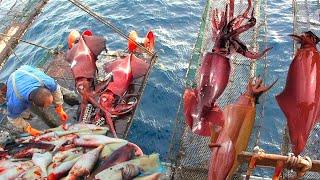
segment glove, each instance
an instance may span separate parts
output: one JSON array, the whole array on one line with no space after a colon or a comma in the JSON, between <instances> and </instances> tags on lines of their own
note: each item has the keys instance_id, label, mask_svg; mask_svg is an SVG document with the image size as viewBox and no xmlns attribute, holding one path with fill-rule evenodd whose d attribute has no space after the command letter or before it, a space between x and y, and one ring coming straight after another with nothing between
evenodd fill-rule
<instances>
[{"instance_id":1,"label":"glove","mask_svg":"<svg viewBox=\"0 0 320 180\"><path fill-rule=\"evenodd\" d=\"M62 105L57 105L59 106L56 106L55 110L58 115L59 115L60 119L63 123L66 123L68 118L68 116L64 111Z\"/></svg>"},{"instance_id":2,"label":"glove","mask_svg":"<svg viewBox=\"0 0 320 180\"><path fill-rule=\"evenodd\" d=\"M25 131L26 132L33 136L39 136L42 132L38 130L31 127L31 125L29 125L24 129Z\"/></svg>"}]
</instances>

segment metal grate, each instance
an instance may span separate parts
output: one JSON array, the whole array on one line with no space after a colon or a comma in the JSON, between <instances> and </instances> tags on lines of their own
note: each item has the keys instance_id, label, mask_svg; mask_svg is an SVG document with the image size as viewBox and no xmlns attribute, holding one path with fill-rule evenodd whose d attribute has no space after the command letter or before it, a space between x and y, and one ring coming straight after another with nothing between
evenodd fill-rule
<instances>
[{"instance_id":1,"label":"metal grate","mask_svg":"<svg viewBox=\"0 0 320 180\"><path fill-rule=\"evenodd\" d=\"M173 164L172 173L172 179L207 179L208 169L208 164L211 156L211 152L208 146L209 138L204 137L193 134L185 125L183 113L183 104L181 101L177 116L177 118L171 143L168 160ZM214 43L211 38L211 24L212 10L216 8L223 11L228 0L217 0L215 1L207 1L207 5L204 11L197 42L194 48L186 78L186 87L195 87L196 72L201 62L201 59L205 52L211 51ZM242 56L237 54L231 58L231 72L228 85L223 94L219 99L218 103L222 108L226 105L235 101L244 90L250 77L254 76L257 68L255 63L250 63L247 59ZM253 6L255 10L255 16L257 19L257 23L255 27L241 35L241 39L249 45L250 45L249 49L259 50L258 40L265 44L264 13L264 1L258 1L253 1ZM235 15L242 13L247 7L246 2L240 1L235 1ZM263 98L259 101L261 102L260 107L257 107L257 113L256 124L263 119ZM251 138L250 148L260 141L258 139L257 141L259 128L256 128L253 134L254 138ZM262 69L266 68L266 61L257 63L262 65ZM266 47L263 45L262 49Z\"/></svg>"}]
</instances>

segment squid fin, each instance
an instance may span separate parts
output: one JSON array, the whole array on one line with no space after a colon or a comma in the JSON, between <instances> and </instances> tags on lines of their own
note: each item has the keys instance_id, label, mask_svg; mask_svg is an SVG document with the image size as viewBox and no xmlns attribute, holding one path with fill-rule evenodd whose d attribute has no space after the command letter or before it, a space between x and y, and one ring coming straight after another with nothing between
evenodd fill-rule
<instances>
[{"instance_id":1,"label":"squid fin","mask_svg":"<svg viewBox=\"0 0 320 180\"><path fill-rule=\"evenodd\" d=\"M106 49L106 39L104 37L98 36L91 36L83 35L83 38L87 46L94 55L97 56L104 50Z\"/></svg>"},{"instance_id":2,"label":"squid fin","mask_svg":"<svg viewBox=\"0 0 320 180\"><path fill-rule=\"evenodd\" d=\"M150 65L143 60L137 57L133 54L132 53L131 60L131 69L133 77L133 79L135 79L143 76L147 73L149 66Z\"/></svg>"}]
</instances>

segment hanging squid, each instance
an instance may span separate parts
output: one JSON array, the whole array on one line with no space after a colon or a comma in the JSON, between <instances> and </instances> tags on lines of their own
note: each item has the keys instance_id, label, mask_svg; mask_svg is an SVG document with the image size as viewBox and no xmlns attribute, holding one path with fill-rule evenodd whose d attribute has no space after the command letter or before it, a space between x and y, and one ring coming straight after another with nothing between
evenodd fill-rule
<instances>
[{"instance_id":1,"label":"hanging squid","mask_svg":"<svg viewBox=\"0 0 320 180\"><path fill-rule=\"evenodd\" d=\"M275 82L268 87L264 86L261 79L257 78L254 82L252 78L248 84L245 92L239 97L235 103L226 106L223 111L224 121L224 126L222 130L217 137L211 137L212 144L209 145L212 150L212 152L209 170L209 180L213 179L218 180L223 180L234 173L239 164L236 159L237 155L243 151L247 148L253 126L255 121L256 105L258 103L258 99L262 94L270 89L275 83Z\"/></svg>"},{"instance_id":2,"label":"hanging squid","mask_svg":"<svg viewBox=\"0 0 320 180\"><path fill-rule=\"evenodd\" d=\"M186 89L184 95L184 113L187 125L191 128L194 133L204 136L210 136L209 122L219 127L223 126L222 116L222 112L216 103L216 101L224 91L228 83L230 71L230 64L228 56L236 52L250 59L260 59L270 48L264 50L261 54L250 51L242 41L240 40L239 35L251 28L256 24L256 20L253 16L253 9L252 12L251 17L247 17L250 9L251 9L251 0L248 0L248 7L244 13L234 18L230 17L228 22L228 5L226 8L225 12L221 14L221 19L219 23L217 19L219 13L215 10L212 20L213 39L215 44L211 52L206 53L202 61L199 72L197 88L193 89ZM229 14L233 15L233 9L231 9ZM248 21L243 25L242 25L245 20Z\"/></svg>"},{"instance_id":3,"label":"hanging squid","mask_svg":"<svg viewBox=\"0 0 320 180\"><path fill-rule=\"evenodd\" d=\"M318 121L320 108L320 55L316 47L316 45L320 40L315 34L310 31L308 31L299 36L297 35L291 35L292 38L302 45L299 49L298 49L289 69L285 87L282 93L281 93L275 97L281 109L284 113L287 119L288 128L293 152L295 155L299 155L303 150L305 146L311 130Z\"/></svg>"}]
</instances>

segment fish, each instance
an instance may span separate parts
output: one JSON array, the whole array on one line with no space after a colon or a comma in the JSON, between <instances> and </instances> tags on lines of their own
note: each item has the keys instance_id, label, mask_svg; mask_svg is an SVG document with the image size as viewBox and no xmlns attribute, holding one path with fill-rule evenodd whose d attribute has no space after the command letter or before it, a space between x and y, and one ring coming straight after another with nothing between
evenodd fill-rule
<instances>
[{"instance_id":1,"label":"fish","mask_svg":"<svg viewBox=\"0 0 320 180\"><path fill-rule=\"evenodd\" d=\"M40 141L43 143L47 144L51 144L55 146L53 150L51 151L54 153L58 151L63 145L68 144L72 142L73 142L74 139L78 137L76 134L70 134L63 136L55 140L51 141Z\"/></svg>"},{"instance_id":2,"label":"fish","mask_svg":"<svg viewBox=\"0 0 320 180\"><path fill-rule=\"evenodd\" d=\"M42 179L41 176L41 169L39 167L36 166L32 167L21 174L20 174L18 178L15 178L20 180L21 179L26 180L31 179L35 180L40 179L38 180Z\"/></svg>"},{"instance_id":3,"label":"fish","mask_svg":"<svg viewBox=\"0 0 320 180\"><path fill-rule=\"evenodd\" d=\"M98 147L82 155L72 168L69 173L69 177L70 175L72 179L81 176L85 176L89 174L90 173L99 157L99 155L104 145L99 145Z\"/></svg>"},{"instance_id":4,"label":"fish","mask_svg":"<svg viewBox=\"0 0 320 180\"><path fill-rule=\"evenodd\" d=\"M64 176L74 165L79 159L81 157L78 157L73 159L62 163L53 170L48 176L48 180L57 180Z\"/></svg>"},{"instance_id":5,"label":"fish","mask_svg":"<svg viewBox=\"0 0 320 180\"><path fill-rule=\"evenodd\" d=\"M70 156L72 156L76 154L81 154L83 153L83 149L82 147L78 147L76 148L71 149L64 151L59 151L58 154L57 152L53 158L52 162L57 163L57 162L61 162L65 159Z\"/></svg>"},{"instance_id":6,"label":"fish","mask_svg":"<svg viewBox=\"0 0 320 180\"><path fill-rule=\"evenodd\" d=\"M103 135L81 135L80 138L75 139L74 142L75 145L85 147L96 147L103 144L103 145L112 143L121 142L128 142L128 141L121 139L108 137Z\"/></svg>"},{"instance_id":7,"label":"fish","mask_svg":"<svg viewBox=\"0 0 320 180\"><path fill-rule=\"evenodd\" d=\"M91 175L91 178L94 179L93 177L97 174L106 169L120 163L131 160L132 159L135 157L135 147L129 144L126 144L112 153L108 158L104 159L101 160L100 165L95 169Z\"/></svg>"},{"instance_id":8,"label":"fish","mask_svg":"<svg viewBox=\"0 0 320 180\"><path fill-rule=\"evenodd\" d=\"M12 180L16 179L19 175L23 173L34 165L32 162L33 161L19 162L12 162L8 160L4 160L0 161L0 179L8 180Z\"/></svg>"},{"instance_id":9,"label":"fish","mask_svg":"<svg viewBox=\"0 0 320 180\"><path fill-rule=\"evenodd\" d=\"M100 154L99 160L100 159L106 159L115 151L123 146L124 146L128 143L126 142L118 142L120 143L116 142L118 143L112 143L105 145L101 153Z\"/></svg>"},{"instance_id":10,"label":"fish","mask_svg":"<svg viewBox=\"0 0 320 180\"><path fill-rule=\"evenodd\" d=\"M108 132L109 128L107 127L105 127L97 126L93 124L78 123L76 124L70 125L68 128L68 130L76 130L85 129L89 129L93 131L103 130L107 130Z\"/></svg>"},{"instance_id":11,"label":"fish","mask_svg":"<svg viewBox=\"0 0 320 180\"><path fill-rule=\"evenodd\" d=\"M47 151L46 149L30 148L26 148L28 149L25 149L13 155L13 157L17 159L24 158L30 158L32 157L34 153L43 153Z\"/></svg>"},{"instance_id":12,"label":"fish","mask_svg":"<svg viewBox=\"0 0 320 180\"><path fill-rule=\"evenodd\" d=\"M141 157L115 165L102 171L96 175L95 174L95 179L99 179L102 180L106 178L104 177L108 177L108 180L117 180L122 178L122 173L121 169L122 169L128 164L132 164L141 168L141 171L148 172L156 171L161 167L160 164L159 155L157 154L152 154L148 156L145 156L147 155Z\"/></svg>"},{"instance_id":13,"label":"fish","mask_svg":"<svg viewBox=\"0 0 320 180\"><path fill-rule=\"evenodd\" d=\"M55 138L57 138L68 135L73 134L79 133L84 131L88 131L88 129L77 129L73 130L69 130L65 131L66 130L56 131L48 132L48 133L35 137L35 141L46 140L48 139L51 140Z\"/></svg>"},{"instance_id":14,"label":"fish","mask_svg":"<svg viewBox=\"0 0 320 180\"><path fill-rule=\"evenodd\" d=\"M23 143L19 143L13 142L14 143L7 144L5 147L9 154L16 157L17 159L21 154L21 156L30 149L41 149L45 150L50 151L54 148L54 145L38 142ZM31 157L30 155L29 157Z\"/></svg>"},{"instance_id":15,"label":"fish","mask_svg":"<svg viewBox=\"0 0 320 180\"><path fill-rule=\"evenodd\" d=\"M125 180L130 180L137 176L142 172L141 168L138 167L138 166L131 164L127 164L122 168L121 169L122 179Z\"/></svg>"},{"instance_id":16,"label":"fish","mask_svg":"<svg viewBox=\"0 0 320 180\"><path fill-rule=\"evenodd\" d=\"M47 152L42 154L38 153L34 153L32 159L33 163L41 169L42 173L42 177L47 177L47 169L48 165L52 162L52 158L53 158L51 153L49 152Z\"/></svg>"},{"instance_id":17,"label":"fish","mask_svg":"<svg viewBox=\"0 0 320 180\"><path fill-rule=\"evenodd\" d=\"M297 51L292 62L291 63L289 68L285 87L283 91L275 97L287 120L288 129L293 152L297 156L302 152L306 144L308 138L311 131L319 120L320 106L320 54L316 46L320 40L312 31L308 31L299 36L300 35L290 35L294 40L301 44L301 46Z\"/></svg>"}]
</instances>

